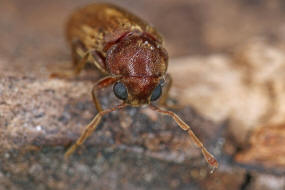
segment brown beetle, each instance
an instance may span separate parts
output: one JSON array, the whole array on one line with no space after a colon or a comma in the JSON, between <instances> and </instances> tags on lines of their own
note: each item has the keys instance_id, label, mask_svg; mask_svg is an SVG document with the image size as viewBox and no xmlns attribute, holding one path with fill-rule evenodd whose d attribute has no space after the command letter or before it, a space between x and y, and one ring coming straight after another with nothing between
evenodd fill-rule
<instances>
[{"instance_id":1,"label":"brown beetle","mask_svg":"<svg viewBox=\"0 0 285 190\"><path fill-rule=\"evenodd\" d=\"M160 98L159 104L165 105L171 83L171 77L166 73L168 62L168 56L166 51L162 46L162 38L153 27L134 15L116 6L108 4L92 4L75 11L71 16L68 22L66 33L67 39L71 46L73 62L75 68L73 72L54 73L52 76L63 77L69 77L79 74L87 62L92 62L105 77L96 82L92 90L92 97L98 113L86 128L80 137L72 147L65 153L65 158L71 155L86 139L95 129L104 115L115 110L122 109L128 105L137 106L148 104L150 108L158 112L172 117L181 128L188 133L194 142L201 150L209 165L214 168L218 168L218 163L214 157L206 149L192 131L190 127L178 117L175 113L161 109L150 103ZM111 109L102 110L101 106L96 95L97 90L113 85L114 94L123 101L123 103Z\"/></svg>"}]
</instances>

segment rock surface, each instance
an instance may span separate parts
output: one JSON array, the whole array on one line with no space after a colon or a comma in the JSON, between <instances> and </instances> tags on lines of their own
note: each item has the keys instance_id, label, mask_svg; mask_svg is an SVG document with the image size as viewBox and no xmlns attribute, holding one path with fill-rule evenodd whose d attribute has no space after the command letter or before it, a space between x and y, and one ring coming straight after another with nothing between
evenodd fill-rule
<instances>
[{"instance_id":1,"label":"rock surface","mask_svg":"<svg viewBox=\"0 0 285 190\"><path fill-rule=\"evenodd\" d=\"M4 182L9 184L4 188L21 187L27 188L38 184L38 188L63 189L71 188L80 189L99 188L116 189L120 186L124 189L131 189L135 186L139 186L143 189L150 187L162 189L173 186L183 188L195 186L191 179L196 177L203 178L190 173L196 171L204 177L209 176L209 171L199 151L192 146L188 136L169 118L157 115L147 108L142 109L132 108L112 113L105 117L99 128L79 150L80 154L75 154L69 162L64 162L63 155L66 148L77 139L81 132L96 112L91 100L90 93L92 82L88 81L76 80L41 79L29 77L17 77L9 74L3 76L1 80L1 117L0 121L1 139L0 145L1 153L1 164L0 168ZM221 155L221 146L218 146L218 140L221 136L221 126L204 119L193 110L188 107L175 111L180 115L184 117L186 122L190 124L195 132L216 155ZM101 93L101 100L104 106L109 107L117 101L110 89ZM173 173L169 170L172 164ZM108 180L115 181L110 184ZM165 171L169 172L164 177ZM72 175L71 184L69 179ZM47 179L46 183L41 183Z\"/></svg>"},{"instance_id":2,"label":"rock surface","mask_svg":"<svg viewBox=\"0 0 285 190\"><path fill-rule=\"evenodd\" d=\"M285 61L284 47L271 44L261 39L255 39L240 47L236 48L232 56L220 55L214 55L207 57L185 57L177 60L177 65L171 65L169 70L175 77L174 84L176 91L172 94L183 104L193 105L198 111L214 121L220 122L229 118L229 128L232 139L241 149L250 149L239 153L236 157L237 161L257 165L261 164L267 168L271 168L277 173L285 174L285 167L284 162L285 158L284 149L285 140L284 135L284 117L285 85L284 81ZM249 133L251 136L248 142ZM183 81L189 81L185 84Z\"/></svg>"}]
</instances>

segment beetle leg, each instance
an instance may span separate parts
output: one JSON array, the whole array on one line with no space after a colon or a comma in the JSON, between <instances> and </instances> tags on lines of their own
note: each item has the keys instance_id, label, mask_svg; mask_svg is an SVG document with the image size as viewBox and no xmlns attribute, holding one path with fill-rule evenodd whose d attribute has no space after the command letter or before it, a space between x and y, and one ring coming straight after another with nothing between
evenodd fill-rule
<instances>
[{"instance_id":1,"label":"beetle leg","mask_svg":"<svg viewBox=\"0 0 285 190\"><path fill-rule=\"evenodd\" d=\"M167 100L169 96L169 92L172 85L172 79L171 75L168 74L167 73L165 81L166 79L166 85L163 89L162 95L158 103L160 105L167 108L172 109L178 109L182 107L181 105L176 105L176 104L174 105L170 104L172 105L167 104Z\"/></svg>"},{"instance_id":2,"label":"beetle leg","mask_svg":"<svg viewBox=\"0 0 285 190\"><path fill-rule=\"evenodd\" d=\"M89 56L89 60L86 61L93 63L98 70L105 75L109 74L108 73L105 68L105 59L100 53L95 50L91 50L89 51L91 56ZM75 68L78 63L78 56L82 58L87 50L82 43L78 40L73 40L72 45L72 54L73 66L74 64Z\"/></svg>"},{"instance_id":3,"label":"beetle leg","mask_svg":"<svg viewBox=\"0 0 285 190\"><path fill-rule=\"evenodd\" d=\"M86 52L81 59L78 64L75 64L75 69L72 71L67 71L55 72L50 75L50 77L65 78L70 78L78 75L84 67L87 62L88 58L90 54L90 52Z\"/></svg>"},{"instance_id":4,"label":"beetle leg","mask_svg":"<svg viewBox=\"0 0 285 190\"><path fill-rule=\"evenodd\" d=\"M105 68L105 62L104 58L100 53L93 49L86 51L86 48L84 48L83 44L78 41L76 41L72 43L72 54L73 64L75 67L75 72L81 73L80 72L84 67L87 62L90 62L95 65L95 66L102 74L107 75L108 73ZM78 63L78 54L80 58L81 57L82 57L81 61L87 53L89 54L83 65L82 64L80 61Z\"/></svg>"},{"instance_id":5,"label":"beetle leg","mask_svg":"<svg viewBox=\"0 0 285 190\"><path fill-rule=\"evenodd\" d=\"M112 76L108 76L104 78L95 83L95 84L92 89L92 94L93 102L98 112L101 112L102 110L101 104L100 103L96 95L96 92L101 89L106 87L109 86L115 82L120 78L118 77Z\"/></svg>"},{"instance_id":6,"label":"beetle leg","mask_svg":"<svg viewBox=\"0 0 285 190\"><path fill-rule=\"evenodd\" d=\"M94 50L94 51L89 52L91 53L91 61L102 74L107 75L109 74L106 69L105 66L105 60L102 55L98 52Z\"/></svg>"},{"instance_id":7,"label":"beetle leg","mask_svg":"<svg viewBox=\"0 0 285 190\"><path fill-rule=\"evenodd\" d=\"M190 126L185 123L180 117L173 112L167 110L163 110L151 104L150 107L151 109L160 113L164 115L167 115L173 118L180 128L188 133L192 140L198 147L201 151L205 159L212 168L213 169L212 171L218 168L218 162L212 154L207 151L207 150L202 143L194 133L190 127Z\"/></svg>"},{"instance_id":8,"label":"beetle leg","mask_svg":"<svg viewBox=\"0 0 285 190\"><path fill-rule=\"evenodd\" d=\"M72 40L71 46L71 50L72 62L75 69L76 66L79 62L79 58L84 56L81 56L85 53L81 54L81 52L85 52L86 52L86 48L85 50L83 50L84 48L83 44L79 41L81 40L75 39L77 40ZM81 51L80 53L79 51L80 49Z\"/></svg>"},{"instance_id":9,"label":"beetle leg","mask_svg":"<svg viewBox=\"0 0 285 190\"><path fill-rule=\"evenodd\" d=\"M172 77L168 74L167 73L165 81L166 85L163 90L162 95L158 103L163 106L167 106L167 100L169 95L169 91L172 85Z\"/></svg>"},{"instance_id":10,"label":"beetle leg","mask_svg":"<svg viewBox=\"0 0 285 190\"><path fill-rule=\"evenodd\" d=\"M93 119L86 127L79 138L77 139L76 143L71 146L66 152L64 156L65 159L69 159L68 158L77 148L79 146L84 143L85 140L91 135L98 125L101 120L102 117L106 114L116 110L121 109L127 106L127 105L123 103L115 107L101 111L98 113L97 114Z\"/></svg>"},{"instance_id":11,"label":"beetle leg","mask_svg":"<svg viewBox=\"0 0 285 190\"><path fill-rule=\"evenodd\" d=\"M65 78L70 78L79 75L82 70L86 64L90 60L96 67L100 72L106 75L108 74L108 73L104 67L105 67L105 64L103 59L96 50L91 49L91 50L86 51L82 44L77 40L76 40L74 41L73 41L71 46L72 52L72 60L74 68L74 70L72 71L64 71L52 73L50 76L52 77ZM78 57L82 57L81 58L79 61Z\"/></svg>"}]
</instances>

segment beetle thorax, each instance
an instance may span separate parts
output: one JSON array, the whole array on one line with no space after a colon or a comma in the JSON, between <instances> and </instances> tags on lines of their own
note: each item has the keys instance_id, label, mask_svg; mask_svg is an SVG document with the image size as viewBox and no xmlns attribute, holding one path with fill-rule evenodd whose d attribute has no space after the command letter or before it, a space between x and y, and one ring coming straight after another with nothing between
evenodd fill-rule
<instances>
[{"instance_id":1,"label":"beetle thorax","mask_svg":"<svg viewBox=\"0 0 285 190\"><path fill-rule=\"evenodd\" d=\"M125 37L115 44L107 51L106 64L107 69L110 74L125 76L142 77L155 77L162 76L166 72L167 66L167 56L166 54L157 42L152 39L147 38L143 36L130 36Z\"/></svg>"}]
</instances>

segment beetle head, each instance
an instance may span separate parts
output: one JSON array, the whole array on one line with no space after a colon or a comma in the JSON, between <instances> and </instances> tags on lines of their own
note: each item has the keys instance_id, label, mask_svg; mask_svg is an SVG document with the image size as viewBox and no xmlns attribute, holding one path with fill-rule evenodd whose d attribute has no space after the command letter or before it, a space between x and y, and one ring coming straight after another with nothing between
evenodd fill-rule
<instances>
[{"instance_id":1,"label":"beetle head","mask_svg":"<svg viewBox=\"0 0 285 190\"><path fill-rule=\"evenodd\" d=\"M160 78L162 77L123 77L122 79L114 84L113 89L115 95L126 103L131 105L136 106L144 104L148 104L152 101L156 100L161 96L162 92L163 82L165 80Z\"/></svg>"}]
</instances>

